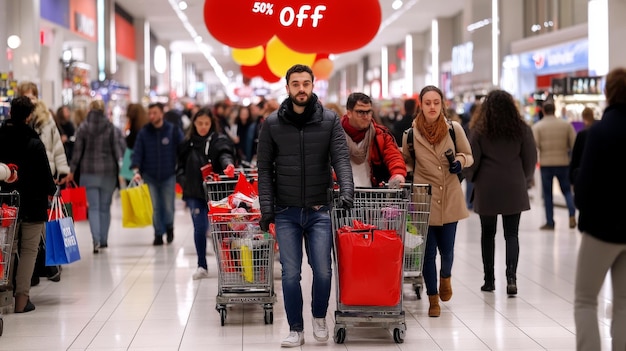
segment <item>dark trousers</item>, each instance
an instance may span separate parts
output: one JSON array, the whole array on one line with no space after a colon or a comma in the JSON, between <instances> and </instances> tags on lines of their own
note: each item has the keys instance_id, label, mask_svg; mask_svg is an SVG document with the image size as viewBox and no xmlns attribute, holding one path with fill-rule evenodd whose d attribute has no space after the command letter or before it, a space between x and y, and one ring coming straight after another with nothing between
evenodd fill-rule
<instances>
[{"instance_id":1,"label":"dark trousers","mask_svg":"<svg viewBox=\"0 0 626 351\"><path fill-rule=\"evenodd\" d=\"M491 282L495 279L494 274L495 246L495 237L497 229L497 215L491 216L480 215L481 227L481 244L484 275L485 282ZM518 240L519 225L521 213L509 215L502 215L503 221L504 236L506 244L506 277L516 279L516 273L519 256L519 238Z\"/></svg>"}]
</instances>

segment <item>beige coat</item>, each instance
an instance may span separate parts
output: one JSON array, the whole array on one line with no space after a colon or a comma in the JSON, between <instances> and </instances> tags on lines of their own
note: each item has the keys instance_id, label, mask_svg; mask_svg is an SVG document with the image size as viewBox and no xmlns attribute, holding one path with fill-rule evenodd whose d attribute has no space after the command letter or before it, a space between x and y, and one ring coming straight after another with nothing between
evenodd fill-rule
<instances>
[{"instance_id":1,"label":"beige coat","mask_svg":"<svg viewBox=\"0 0 626 351\"><path fill-rule=\"evenodd\" d=\"M569 156L575 141L576 133L573 127L568 121L558 118L553 115L545 115L541 120L533 125L533 133L539 154L539 162L540 166L568 166L570 160Z\"/></svg>"},{"instance_id":2,"label":"beige coat","mask_svg":"<svg viewBox=\"0 0 626 351\"><path fill-rule=\"evenodd\" d=\"M402 152L409 172L414 170L413 184L430 184L432 188L432 194L429 225L438 226L449 223L456 222L469 216L462 188L457 175L449 173L449 164L445 156L445 152L448 148L454 150L454 144L450 135L437 145L432 145L422 137L413 124L414 134L415 163L411 157L406 141L407 133L403 134ZM461 125L453 121L452 124L455 131L457 149L455 159L459 160L463 168L471 166L474 161L469 142Z\"/></svg>"}]
</instances>

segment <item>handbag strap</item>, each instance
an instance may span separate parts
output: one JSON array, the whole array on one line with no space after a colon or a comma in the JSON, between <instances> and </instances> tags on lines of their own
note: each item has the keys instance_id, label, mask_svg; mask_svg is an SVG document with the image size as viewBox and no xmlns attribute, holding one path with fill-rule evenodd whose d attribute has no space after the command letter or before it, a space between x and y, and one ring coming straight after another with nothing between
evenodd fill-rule
<instances>
[{"instance_id":1,"label":"handbag strap","mask_svg":"<svg viewBox=\"0 0 626 351\"><path fill-rule=\"evenodd\" d=\"M54 217L54 219L58 219L68 217L67 209L65 208L65 204L60 194L60 187L57 185L57 189L53 197L51 204L50 212L48 217L48 221L52 221Z\"/></svg>"}]
</instances>

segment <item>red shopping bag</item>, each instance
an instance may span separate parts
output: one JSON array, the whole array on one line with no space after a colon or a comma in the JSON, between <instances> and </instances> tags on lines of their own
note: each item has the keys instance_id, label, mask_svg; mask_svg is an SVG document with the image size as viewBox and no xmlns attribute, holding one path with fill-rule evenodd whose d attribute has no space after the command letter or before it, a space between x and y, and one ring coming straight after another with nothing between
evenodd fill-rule
<instances>
[{"instance_id":1,"label":"red shopping bag","mask_svg":"<svg viewBox=\"0 0 626 351\"><path fill-rule=\"evenodd\" d=\"M403 246L401 238L395 230L381 230L369 228L363 229L357 229L350 227L343 227L338 230L337 237L337 248L339 275L339 297L342 304L361 306L395 306L399 304L401 296L402 280Z\"/></svg>"},{"instance_id":2,"label":"red shopping bag","mask_svg":"<svg viewBox=\"0 0 626 351\"><path fill-rule=\"evenodd\" d=\"M87 218L87 210L88 206L87 202L86 189L84 186L78 186L74 181L68 183L65 189L61 190L61 197L65 203L70 203L72 207L72 213L74 222L86 220Z\"/></svg>"}]
</instances>

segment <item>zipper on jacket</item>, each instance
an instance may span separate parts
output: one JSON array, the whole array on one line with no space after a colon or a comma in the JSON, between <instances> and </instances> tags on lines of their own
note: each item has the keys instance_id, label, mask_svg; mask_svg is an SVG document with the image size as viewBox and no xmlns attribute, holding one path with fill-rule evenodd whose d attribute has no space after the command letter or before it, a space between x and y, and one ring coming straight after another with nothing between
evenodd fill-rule
<instances>
[{"instance_id":1,"label":"zipper on jacket","mask_svg":"<svg viewBox=\"0 0 626 351\"><path fill-rule=\"evenodd\" d=\"M305 185L306 187L305 180L305 166L304 145L304 135L303 128L305 127L303 127L299 129L300 139L300 143L301 165L301 180L302 178L301 187L301 197L302 205L303 209L306 205L305 194Z\"/></svg>"}]
</instances>

